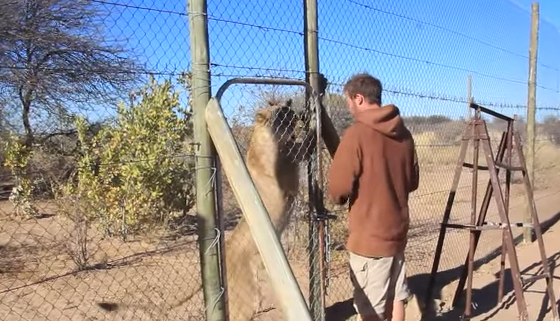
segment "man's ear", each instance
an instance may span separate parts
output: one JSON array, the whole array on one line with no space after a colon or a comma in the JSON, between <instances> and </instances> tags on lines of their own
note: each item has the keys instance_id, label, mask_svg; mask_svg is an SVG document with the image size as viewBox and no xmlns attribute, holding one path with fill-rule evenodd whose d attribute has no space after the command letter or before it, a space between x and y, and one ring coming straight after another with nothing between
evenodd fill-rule
<instances>
[{"instance_id":1,"label":"man's ear","mask_svg":"<svg viewBox=\"0 0 560 321\"><path fill-rule=\"evenodd\" d=\"M365 101L365 97L362 95L358 94L355 96L355 100L356 99L358 104L363 104Z\"/></svg>"}]
</instances>

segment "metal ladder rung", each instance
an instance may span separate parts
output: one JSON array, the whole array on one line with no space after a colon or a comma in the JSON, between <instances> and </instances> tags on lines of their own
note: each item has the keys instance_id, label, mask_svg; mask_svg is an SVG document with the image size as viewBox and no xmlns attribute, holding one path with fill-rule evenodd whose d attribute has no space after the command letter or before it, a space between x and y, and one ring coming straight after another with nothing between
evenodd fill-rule
<instances>
[{"instance_id":1,"label":"metal ladder rung","mask_svg":"<svg viewBox=\"0 0 560 321\"><path fill-rule=\"evenodd\" d=\"M463 167L473 169L474 167L474 165L470 163L463 163ZM481 165L478 165L478 169L481 170L488 170L489 168L489 167Z\"/></svg>"},{"instance_id":2,"label":"metal ladder rung","mask_svg":"<svg viewBox=\"0 0 560 321\"><path fill-rule=\"evenodd\" d=\"M510 227L526 227L533 228L533 223L514 222L509 224ZM493 226L498 226L501 228L505 228L508 226L504 223L497 222L486 222L483 224Z\"/></svg>"},{"instance_id":3,"label":"metal ladder rung","mask_svg":"<svg viewBox=\"0 0 560 321\"><path fill-rule=\"evenodd\" d=\"M503 168L507 170L514 171L525 171L525 169L523 167L519 166L513 166L504 164L500 162L495 162L495 166Z\"/></svg>"},{"instance_id":4,"label":"metal ladder rung","mask_svg":"<svg viewBox=\"0 0 560 321\"><path fill-rule=\"evenodd\" d=\"M483 226L467 224L458 224L446 223L448 224L443 224L441 225L447 228L461 229L474 230L491 230L502 229L502 227L494 226Z\"/></svg>"},{"instance_id":5,"label":"metal ladder rung","mask_svg":"<svg viewBox=\"0 0 560 321\"><path fill-rule=\"evenodd\" d=\"M486 222L482 225L460 224L447 223L442 225L447 228L463 229L476 230L494 230L503 229L507 228L507 224L501 223L490 222ZM533 228L533 223L510 223L509 226L512 227L528 227Z\"/></svg>"}]
</instances>

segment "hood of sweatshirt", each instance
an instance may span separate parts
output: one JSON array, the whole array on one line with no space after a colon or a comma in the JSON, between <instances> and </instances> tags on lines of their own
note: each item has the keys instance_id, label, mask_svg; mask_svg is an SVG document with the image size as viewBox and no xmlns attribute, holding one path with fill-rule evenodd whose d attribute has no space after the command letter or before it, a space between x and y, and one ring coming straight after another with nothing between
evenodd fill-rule
<instances>
[{"instance_id":1,"label":"hood of sweatshirt","mask_svg":"<svg viewBox=\"0 0 560 321\"><path fill-rule=\"evenodd\" d=\"M379 108L375 108L360 112L354 116L356 121L365 125L391 138L396 139L403 138L403 136L407 136L408 132L400 115L400 110L393 103Z\"/></svg>"}]
</instances>

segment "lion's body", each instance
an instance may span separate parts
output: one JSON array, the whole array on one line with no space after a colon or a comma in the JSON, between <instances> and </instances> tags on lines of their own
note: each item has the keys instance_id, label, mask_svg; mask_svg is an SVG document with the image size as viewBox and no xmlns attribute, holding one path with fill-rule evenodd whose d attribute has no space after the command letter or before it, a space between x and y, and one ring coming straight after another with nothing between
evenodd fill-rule
<instances>
[{"instance_id":1,"label":"lion's body","mask_svg":"<svg viewBox=\"0 0 560 321\"><path fill-rule=\"evenodd\" d=\"M290 100L283 106L272 105L266 109L260 110L257 114L246 157L246 165L254 183L274 226L277 236L281 237L289 222L293 203L299 191L299 162L306 157L311 135L307 135L303 143L297 143L293 136L296 129L297 116L290 108ZM230 321L248 321L260 307L262 298L259 285L258 274L262 262L246 221L242 218L228 240L226 247L226 266Z\"/></svg>"},{"instance_id":2,"label":"lion's body","mask_svg":"<svg viewBox=\"0 0 560 321\"><path fill-rule=\"evenodd\" d=\"M307 132L298 139L293 136L299 133L300 120L296 114L291 108L291 99L282 105L270 103L269 107L258 111L255 118L255 122L246 156L246 166L274 226L277 236L281 237L289 222L293 203L299 191L299 163L308 157L308 150L315 141L315 136ZM226 242L225 265L228 293L229 321L249 321L260 308L262 297L260 290L258 273L262 268L262 262L246 221L243 217ZM191 293L175 302L169 303L162 309L165 314L174 308L183 305L203 289L200 283L195 287L191 288ZM103 302L99 304L103 310L118 309L124 304Z\"/></svg>"}]
</instances>

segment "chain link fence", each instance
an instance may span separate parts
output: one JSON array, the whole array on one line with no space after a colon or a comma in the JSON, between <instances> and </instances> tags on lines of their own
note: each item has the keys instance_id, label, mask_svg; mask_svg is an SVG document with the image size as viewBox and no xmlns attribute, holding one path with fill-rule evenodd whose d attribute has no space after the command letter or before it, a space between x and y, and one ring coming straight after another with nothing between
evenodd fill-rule
<instances>
[{"instance_id":1,"label":"chain link fence","mask_svg":"<svg viewBox=\"0 0 560 321\"><path fill-rule=\"evenodd\" d=\"M529 34L531 19L530 11L507 1L487 3L481 1L413 3L408 2L345 0L335 4L324 3L319 6L320 28L319 34L321 69L331 83L324 102L340 134L352 123L341 94L343 84L353 73L367 71L382 80L384 86L383 103L398 105L415 140L420 163L421 180L419 189L410 196L411 226L406 254L409 283L415 295L422 300L432 266L439 230L456 166L462 133L474 111L468 107L469 97L481 105L511 117L516 113L519 118L517 128L525 139ZM537 149L535 157L535 183L537 202L549 199L559 192L551 186L559 183L557 156L560 150L550 138L559 110L559 64L552 57L558 53L559 30L543 19L540 26L537 89ZM444 301L444 310L448 307L455 290L454 281L458 279L468 253L469 232L448 229L438 271L436 300ZM472 188L472 171L463 168L449 223L469 224ZM346 253L342 250L339 255L341 268L336 272L335 264L331 265L335 278L329 291L328 305L352 298L352 287L348 277ZM494 233L483 233L475 257L475 269L500 254L501 235ZM524 213L524 197L520 174L515 173L510 202L512 222L522 222ZM506 125L504 121L484 116L487 122L494 154ZM486 171L480 171L477 191L479 207L489 178ZM346 237L345 227L337 224L332 230L333 243L342 245ZM500 221L492 201L486 221ZM467 153L466 162L473 163L472 144ZM327 206L333 211L346 218L345 210ZM521 242L521 229L514 229L516 241ZM551 213L542 213L541 221L546 220ZM480 154L479 163L485 164L484 155ZM499 179L506 180L502 172Z\"/></svg>"},{"instance_id":2,"label":"chain link fence","mask_svg":"<svg viewBox=\"0 0 560 321\"><path fill-rule=\"evenodd\" d=\"M310 291L316 291L317 285L313 282L321 282L317 266L319 258L312 255L318 253L319 248L316 241L319 237L310 220L313 207L310 201L313 197L310 184L317 169L315 160L314 117L309 106L311 102L306 99L304 89L295 89L291 86L269 85L237 84L226 91L222 99L223 105L234 104L239 101L248 102L228 110L224 108L224 113L231 127L239 149L244 158L252 177L276 228L291 267L303 293L309 304L317 304L317 294L311 296ZM223 213L226 222L226 270L228 274L228 301L236 303L229 306L229 314L240 313L234 305L246 305L242 301L246 301L251 304L259 299L255 317L260 320L273 320L284 318L267 279L266 272L262 267L256 269L261 280L257 287L248 281L246 285L240 284L235 279L244 279L247 274L254 272L249 254L239 249L245 246L250 247L253 240L245 226L240 226L242 213L232 192L227 177L223 178ZM256 264L262 264L259 256L254 259ZM231 227L234 231L227 231Z\"/></svg>"},{"instance_id":3,"label":"chain link fence","mask_svg":"<svg viewBox=\"0 0 560 321\"><path fill-rule=\"evenodd\" d=\"M129 1L48 0L44 1L3 1L0 26L0 132L1 137L0 264L0 320L199 320L204 318L204 306L199 292L191 302L183 303L189 289L201 283L194 203L195 156L189 106L189 46L185 3Z\"/></svg>"},{"instance_id":4,"label":"chain link fence","mask_svg":"<svg viewBox=\"0 0 560 321\"><path fill-rule=\"evenodd\" d=\"M192 128L189 28L185 1L83 0L1 1L0 26L0 161L0 317L4 320L203 320L206 310L203 295L195 207L196 145ZM383 81L383 103L398 105L417 145L421 171L420 189L411 196L411 227L407 255L409 281L414 292L421 297L431 267L436 241L459 150L460 137L472 112L467 106L469 99L503 114L520 116L518 127L525 141L530 13L510 1L412 2L349 0L318 2L319 27L318 34L320 70L330 82L321 101L340 135L352 122L340 89L352 74L366 70ZM208 0L211 86L213 94L228 79L240 77L306 79L304 35L304 10L302 0L229 2ZM308 142L294 156L309 155L299 166L298 193L293 198L277 197L289 205L289 220L282 234L282 243L297 281L317 320L322 320L321 310L326 309L326 319L350 319L354 314L345 247L347 210L324 201L324 206L338 219L326 222L327 233L316 230L319 225L310 221L316 209L312 201L314 180L322 178L326 192L330 156L324 148ZM538 53L535 171L535 195L538 204L558 194L560 143L560 56L558 28L541 17ZM314 116L304 90L284 86L236 84L226 91L221 103L242 155L247 155L258 110L270 108L269 100L280 106L290 99L299 121L293 139L301 143ZM230 315L243 312L237 306L249 306L257 320L283 320L283 316L260 263L230 249L246 244L247 236L226 244L224 268L257 273L256 282L228 288L228 300L240 304L229 308ZM456 279L467 254L468 232L450 231L447 235L439 270L437 300L450 299L443 289ZM220 182L214 175L209 182L222 189L223 239L230 240L242 215L225 175ZM464 169L450 223L467 223L470 218L471 172ZM483 233L475 259L478 267L497 255L501 237ZM524 213L520 181L515 175L511 199L512 220L522 220ZM494 153L506 124L489 117L488 124ZM477 193L482 198L488 177L481 171ZM497 221L496 211L491 205L487 221ZM514 230L519 241L521 231Z\"/></svg>"}]
</instances>

